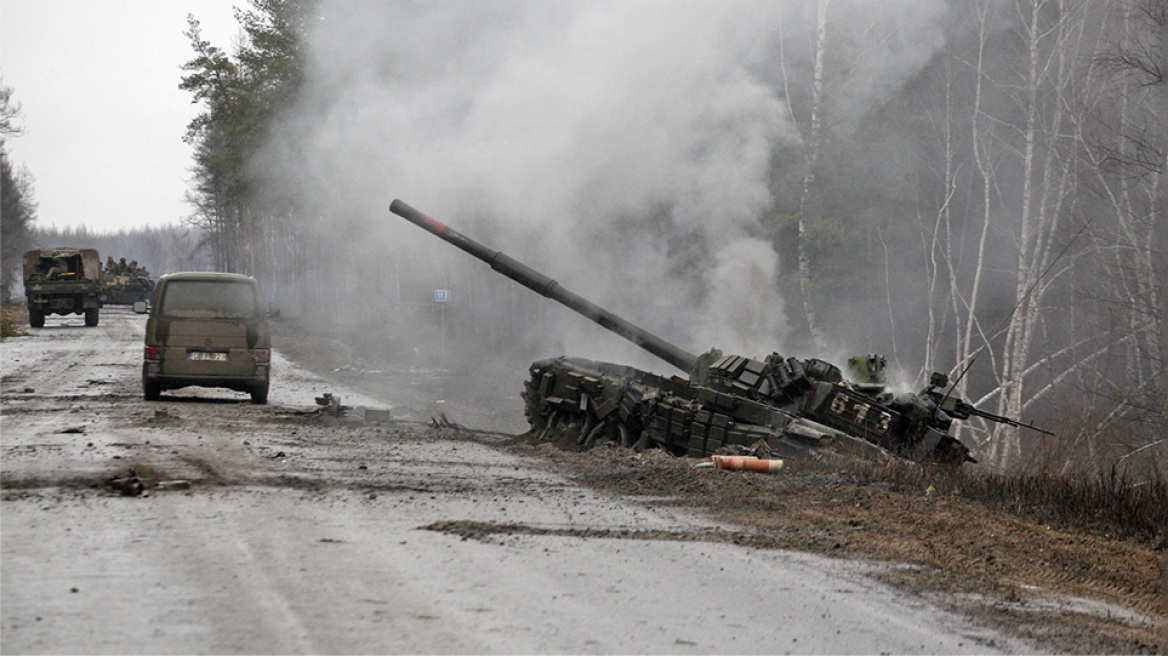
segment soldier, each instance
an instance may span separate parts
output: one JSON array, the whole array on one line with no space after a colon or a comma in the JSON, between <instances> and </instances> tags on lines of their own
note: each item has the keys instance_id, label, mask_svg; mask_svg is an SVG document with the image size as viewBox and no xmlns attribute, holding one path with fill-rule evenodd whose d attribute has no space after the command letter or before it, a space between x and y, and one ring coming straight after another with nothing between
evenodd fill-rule
<instances>
[{"instance_id":1,"label":"soldier","mask_svg":"<svg viewBox=\"0 0 1168 656\"><path fill-rule=\"evenodd\" d=\"M55 280L60 278L61 274L65 272L67 267L62 258L53 258L53 263L46 273L46 278L49 280Z\"/></svg>"},{"instance_id":2,"label":"soldier","mask_svg":"<svg viewBox=\"0 0 1168 656\"><path fill-rule=\"evenodd\" d=\"M105 265L105 272L107 273L114 274L116 265L112 256L107 256L107 261Z\"/></svg>"},{"instance_id":3,"label":"soldier","mask_svg":"<svg viewBox=\"0 0 1168 656\"><path fill-rule=\"evenodd\" d=\"M141 275L141 271L136 260L132 260L129 265L129 274L133 277L137 277Z\"/></svg>"},{"instance_id":4,"label":"soldier","mask_svg":"<svg viewBox=\"0 0 1168 656\"><path fill-rule=\"evenodd\" d=\"M124 257L119 259L118 265L118 269L117 273L120 275L128 272L128 266Z\"/></svg>"}]
</instances>

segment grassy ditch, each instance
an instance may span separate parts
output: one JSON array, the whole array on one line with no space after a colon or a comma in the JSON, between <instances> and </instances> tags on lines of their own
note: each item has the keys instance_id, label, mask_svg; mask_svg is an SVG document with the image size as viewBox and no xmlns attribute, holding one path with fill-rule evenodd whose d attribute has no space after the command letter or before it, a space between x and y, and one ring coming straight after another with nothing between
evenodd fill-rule
<instances>
[{"instance_id":1,"label":"grassy ditch","mask_svg":"<svg viewBox=\"0 0 1168 656\"><path fill-rule=\"evenodd\" d=\"M28 334L26 329L28 325L27 309L24 304L17 304L11 303L0 306L0 338L23 336Z\"/></svg>"},{"instance_id":2,"label":"grassy ditch","mask_svg":"<svg viewBox=\"0 0 1168 656\"><path fill-rule=\"evenodd\" d=\"M995 474L980 472L968 468L959 470L895 463L887 465L856 464L850 474L863 483L879 482L921 490L932 489L934 493L975 501L1037 523L1086 532L1102 537L1130 541L1158 548L1168 548L1168 483L1164 474L1157 471L1150 479L1135 481L1124 471L1116 467L1094 473L1056 474Z\"/></svg>"}]
</instances>

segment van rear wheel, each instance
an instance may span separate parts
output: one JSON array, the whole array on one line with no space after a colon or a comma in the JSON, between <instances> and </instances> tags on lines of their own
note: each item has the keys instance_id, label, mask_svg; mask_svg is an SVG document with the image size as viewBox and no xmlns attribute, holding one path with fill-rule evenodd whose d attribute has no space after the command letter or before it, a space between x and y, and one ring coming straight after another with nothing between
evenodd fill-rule
<instances>
[{"instance_id":1,"label":"van rear wheel","mask_svg":"<svg viewBox=\"0 0 1168 656\"><path fill-rule=\"evenodd\" d=\"M45 323L45 313L39 309L30 307L28 311L30 328L43 328Z\"/></svg>"},{"instance_id":2,"label":"van rear wheel","mask_svg":"<svg viewBox=\"0 0 1168 656\"><path fill-rule=\"evenodd\" d=\"M160 399L161 385L160 383L144 379L143 383L144 395L144 399L148 401L157 401Z\"/></svg>"},{"instance_id":3,"label":"van rear wheel","mask_svg":"<svg viewBox=\"0 0 1168 656\"><path fill-rule=\"evenodd\" d=\"M266 404L267 402L269 388L269 384L266 380L263 382L256 385L250 389L250 393L251 399L254 404Z\"/></svg>"}]
</instances>

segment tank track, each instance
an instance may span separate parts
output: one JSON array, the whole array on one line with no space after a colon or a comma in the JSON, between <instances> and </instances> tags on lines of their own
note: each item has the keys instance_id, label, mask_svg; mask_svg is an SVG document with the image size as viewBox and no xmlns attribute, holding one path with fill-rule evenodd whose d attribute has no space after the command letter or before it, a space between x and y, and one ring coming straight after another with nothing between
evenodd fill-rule
<instances>
[{"instance_id":1,"label":"tank track","mask_svg":"<svg viewBox=\"0 0 1168 656\"><path fill-rule=\"evenodd\" d=\"M561 357L533 362L522 395L530 428L544 439L553 431L576 431L576 444L586 449L605 439L638 450L657 447L677 456L700 457L723 453L758 452L763 446L770 456L797 457L829 452L880 460L906 458L960 465L968 452L960 442L946 435L937 440L918 439L905 446L890 438L889 426L880 429L882 412L889 416L883 423L902 421L899 414L883 406L863 423L837 411L841 408L876 407L872 398L845 386L829 382L816 384L800 405L787 409L755 401L739 393L724 393L674 377L669 378L627 366L576 358Z\"/></svg>"},{"instance_id":2,"label":"tank track","mask_svg":"<svg viewBox=\"0 0 1168 656\"><path fill-rule=\"evenodd\" d=\"M761 441L773 455L803 455L837 437L836 432L778 409L737 396L690 385L682 378L668 378L631 367L576 358L557 358L534 362L524 389L525 412L532 429L545 436L549 430L578 429L577 445L587 448L604 439L639 450L656 447L678 456L701 457L720 453L756 450Z\"/></svg>"}]
</instances>

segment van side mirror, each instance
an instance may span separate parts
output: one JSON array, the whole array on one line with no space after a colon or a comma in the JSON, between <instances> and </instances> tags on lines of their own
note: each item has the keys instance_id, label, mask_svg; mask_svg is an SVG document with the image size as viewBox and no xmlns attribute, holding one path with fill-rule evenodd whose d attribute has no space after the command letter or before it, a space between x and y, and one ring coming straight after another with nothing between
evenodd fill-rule
<instances>
[{"instance_id":1,"label":"van side mirror","mask_svg":"<svg viewBox=\"0 0 1168 656\"><path fill-rule=\"evenodd\" d=\"M149 307L147 301L138 301L133 304L133 311L138 314L149 314Z\"/></svg>"}]
</instances>

